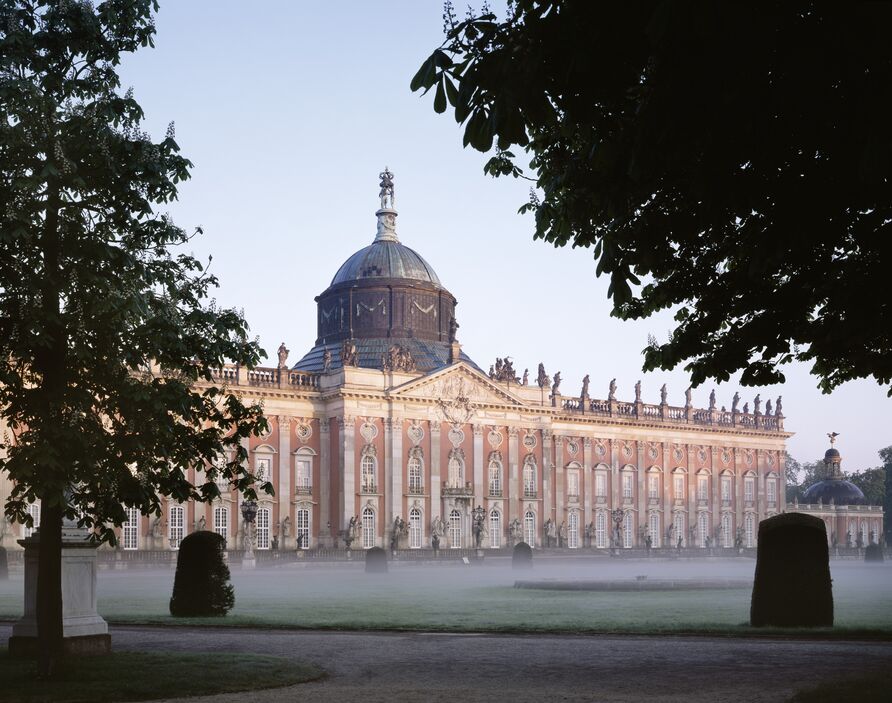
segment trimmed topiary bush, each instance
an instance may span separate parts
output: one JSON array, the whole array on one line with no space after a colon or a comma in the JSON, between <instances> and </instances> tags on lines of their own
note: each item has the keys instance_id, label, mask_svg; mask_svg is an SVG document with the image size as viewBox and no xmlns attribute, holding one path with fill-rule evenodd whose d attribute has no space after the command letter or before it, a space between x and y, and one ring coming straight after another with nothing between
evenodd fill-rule
<instances>
[{"instance_id":1,"label":"trimmed topiary bush","mask_svg":"<svg viewBox=\"0 0 892 703\"><path fill-rule=\"evenodd\" d=\"M884 554L881 545L877 544L870 544L865 549L865 553L864 558L865 562L884 562Z\"/></svg>"},{"instance_id":2,"label":"trimmed topiary bush","mask_svg":"<svg viewBox=\"0 0 892 703\"><path fill-rule=\"evenodd\" d=\"M833 626L833 602L826 529L822 519L799 513L786 513L763 520L759 525L757 559L752 597L750 622L752 626L807 627Z\"/></svg>"},{"instance_id":3,"label":"trimmed topiary bush","mask_svg":"<svg viewBox=\"0 0 892 703\"><path fill-rule=\"evenodd\" d=\"M198 531L186 536L180 544L172 596L170 602L170 612L173 616L184 617L224 616L234 605L234 592L230 581L230 571L224 560L224 551L225 541L223 537L211 531Z\"/></svg>"},{"instance_id":4,"label":"trimmed topiary bush","mask_svg":"<svg viewBox=\"0 0 892 703\"><path fill-rule=\"evenodd\" d=\"M8 580L9 576L8 561L8 556L7 551L4 547L0 547L0 580L4 581Z\"/></svg>"},{"instance_id":5,"label":"trimmed topiary bush","mask_svg":"<svg viewBox=\"0 0 892 703\"><path fill-rule=\"evenodd\" d=\"M533 558L532 549L526 542L521 542L514 546L512 553L512 569L527 569L532 568L532 562Z\"/></svg>"},{"instance_id":6,"label":"trimmed topiary bush","mask_svg":"<svg viewBox=\"0 0 892 703\"><path fill-rule=\"evenodd\" d=\"M374 547L367 550L365 556L365 571L368 573L385 573L388 571L387 554L384 549L378 547Z\"/></svg>"}]
</instances>

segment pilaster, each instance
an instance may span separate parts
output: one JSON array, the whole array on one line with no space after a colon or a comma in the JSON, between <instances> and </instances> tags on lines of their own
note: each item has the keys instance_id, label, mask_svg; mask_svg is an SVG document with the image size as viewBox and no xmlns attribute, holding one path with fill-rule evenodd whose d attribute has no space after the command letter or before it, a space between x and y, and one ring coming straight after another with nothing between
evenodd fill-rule
<instances>
[{"instance_id":1,"label":"pilaster","mask_svg":"<svg viewBox=\"0 0 892 703\"><path fill-rule=\"evenodd\" d=\"M291 417L284 415L278 415L276 419L279 434L278 451L279 470L277 494L279 512L277 524L281 524L287 516L290 524L294 525L294 518L291 514L293 491L291 480L293 472L293 466L291 450Z\"/></svg>"},{"instance_id":2,"label":"pilaster","mask_svg":"<svg viewBox=\"0 0 892 703\"><path fill-rule=\"evenodd\" d=\"M441 440L441 426L439 420L432 420L429 422L430 438L430 455L429 459L430 469L430 477L429 488L431 505L427 516L428 523L432 523L434 519L438 516L442 518L441 492L442 484L440 469L441 448L440 444Z\"/></svg>"},{"instance_id":3,"label":"pilaster","mask_svg":"<svg viewBox=\"0 0 892 703\"><path fill-rule=\"evenodd\" d=\"M560 435L554 435L554 449L555 455L554 468L554 512L556 525L558 529L566 517L565 510L566 506L565 475L563 453L564 441L564 437Z\"/></svg>"},{"instance_id":4,"label":"pilaster","mask_svg":"<svg viewBox=\"0 0 892 703\"><path fill-rule=\"evenodd\" d=\"M484 497L484 473L485 475L483 452L483 439L484 425L480 424L473 424L472 428L473 432L473 475L474 503L471 507L472 511L478 505L482 505Z\"/></svg>"},{"instance_id":5,"label":"pilaster","mask_svg":"<svg viewBox=\"0 0 892 703\"><path fill-rule=\"evenodd\" d=\"M553 473L551 469L553 465L552 438L552 431L542 429L542 464L541 469L542 491L542 514L537 529L541 530L545 523L550 518L554 519L552 496L552 479Z\"/></svg>"},{"instance_id":6,"label":"pilaster","mask_svg":"<svg viewBox=\"0 0 892 703\"><path fill-rule=\"evenodd\" d=\"M391 444L389 448L391 459L391 481L389 485L391 510L391 525L396 516L400 516L408 522L408 514L403 515L403 428L403 417L389 418L386 422L390 426Z\"/></svg>"},{"instance_id":7,"label":"pilaster","mask_svg":"<svg viewBox=\"0 0 892 703\"><path fill-rule=\"evenodd\" d=\"M582 478L583 486L583 493L582 500L584 512L583 521L583 534L593 519L592 512L594 499L592 447L592 439L586 436L583 440L583 474Z\"/></svg>"},{"instance_id":8,"label":"pilaster","mask_svg":"<svg viewBox=\"0 0 892 703\"><path fill-rule=\"evenodd\" d=\"M522 504L516 500L522 497L522 490L519 485L519 432L517 427L508 427L508 468L507 466L505 504L507 508L506 514L507 526L516 518L522 520Z\"/></svg>"},{"instance_id":9,"label":"pilaster","mask_svg":"<svg viewBox=\"0 0 892 703\"><path fill-rule=\"evenodd\" d=\"M340 502L342 511L340 529L345 529L350 518L356 514L356 493L355 470L356 466L355 443L355 416L349 415L343 415L337 419L341 427L339 446Z\"/></svg>"},{"instance_id":10,"label":"pilaster","mask_svg":"<svg viewBox=\"0 0 892 703\"><path fill-rule=\"evenodd\" d=\"M330 430L327 418L323 418L318 421L320 433L319 480L319 509L320 534L325 533L322 542L322 546L332 546L332 532L337 533L338 529L336 520L333 521L330 511L331 501Z\"/></svg>"}]
</instances>

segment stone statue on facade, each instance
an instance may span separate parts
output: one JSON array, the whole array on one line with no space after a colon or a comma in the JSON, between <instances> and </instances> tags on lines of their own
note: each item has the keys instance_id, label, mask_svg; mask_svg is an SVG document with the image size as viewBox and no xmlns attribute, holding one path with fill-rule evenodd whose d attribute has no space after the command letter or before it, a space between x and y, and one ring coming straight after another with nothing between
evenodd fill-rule
<instances>
[{"instance_id":1,"label":"stone statue on facade","mask_svg":"<svg viewBox=\"0 0 892 703\"><path fill-rule=\"evenodd\" d=\"M459 326L454 316L450 318L448 332L448 341L451 345L451 343L455 342L457 333Z\"/></svg>"},{"instance_id":2,"label":"stone statue on facade","mask_svg":"<svg viewBox=\"0 0 892 703\"><path fill-rule=\"evenodd\" d=\"M558 535L559 539L558 546L562 548L567 546L567 542L568 532L565 522L562 522L560 526L558 531Z\"/></svg>"},{"instance_id":3,"label":"stone statue on facade","mask_svg":"<svg viewBox=\"0 0 892 703\"><path fill-rule=\"evenodd\" d=\"M556 540L557 536L557 529L555 523L553 519L549 518L546 522L544 526L544 531L546 538L548 548L549 547L553 546Z\"/></svg>"},{"instance_id":4,"label":"stone statue on facade","mask_svg":"<svg viewBox=\"0 0 892 703\"><path fill-rule=\"evenodd\" d=\"M589 393L590 375L586 374L583 379L582 385L581 396L582 400L588 399Z\"/></svg>"},{"instance_id":5,"label":"stone statue on facade","mask_svg":"<svg viewBox=\"0 0 892 703\"><path fill-rule=\"evenodd\" d=\"M732 405L731 412L734 413L738 412L738 407L740 399L739 391L735 393L732 399Z\"/></svg>"},{"instance_id":6,"label":"stone statue on facade","mask_svg":"<svg viewBox=\"0 0 892 703\"><path fill-rule=\"evenodd\" d=\"M692 407L692 386L689 386L685 392L685 407L688 408Z\"/></svg>"},{"instance_id":7,"label":"stone statue on facade","mask_svg":"<svg viewBox=\"0 0 892 703\"><path fill-rule=\"evenodd\" d=\"M640 403L642 399L641 394L641 382L640 380L636 382L634 387L635 395L635 402Z\"/></svg>"},{"instance_id":8,"label":"stone statue on facade","mask_svg":"<svg viewBox=\"0 0 892 703\"><path fill-rule=\"evenodd\" d=\"M757 394L757 395L754 400L754 414L761 414L761 401L760 394Z\"/></svg>"},{"instance_id":9,"label":"stone statue on facade","mask_svg":"<svg viewBox=\"0 0 892 703\"><path fill-rule=\"evenodd\" d=\"M668 394L667 385L664 383L662 386L660 391L661 395L661 404L667 404L667 400Z\"/></svg>"},{"instance_id":10,"label":"stone statue on facade","mask_svg":"<svg viewBox=\"0 0 892 703\"><path fill-rule=\"evenodd\" d=\"M475 542L475 547L479 549L481 547L483 538L486 534L485 519L483 515L475 516L472 530Z\"/></svg>"},{"instance_id":11,"label":"stone statue on facade","mask_svg":"<svg viewBox=\"0 0 892 703\"><path fill-rule=\"evenodd\" d=\"M330 350L327 347L323 352L322 362L323 364L323 373L329 374L331 370L332 355Z\"/></svg>"},{"instance_id":12,"label":"stone statue on facade","mask_svg":"<svg viewBox=\"0 0 892 703\"><path fill-rule=\"evenodd\" d=\"M516 518L509 524L509 535L512 546L517 543L521 540L521 524L518 518Z\"/></svg>"},{"instance_id":13,"label":"stone statue on facade","mask_svg":"<svg viewBox=\"0 0 892 703\"><path fill-rule=\"evenodd\" d=\"M203 514L198 520L196 526L196 531L202 531L206 530L206 519Z\"/></svg>"},{"instance_id":14,"label":"stone statue on facade","mask_svg":"<svg viewBox=\"0 0 892 703\"><path fill-rule=\"evenodd\" d=\"M529 380L529 369L525 368L521 382L523 386L528 386Z\"/></svg>"},{"instance_id":15,"label":"stone statue on facade","mask_svg":"<svg viewBox=\"0 0 892 703\"><path fill-rule=\"evenodd\" d=\"M775 412L776 416L783 417L782 408L782 396L778 396L775 407Z\"/></svg>"},{"instance_id":16,"label":"stone statue on facade","mask_svg":"<svg viewBox=\"0 0 892 703\"><path fill-rule=\"evenodd\" d=\"M745 402L742 410L743 414L749 414L749 403L747 402Z\"/></svg>"},{"instance_id":17,"label":"stone statue on facade","mask_svg":"<svg viewBox=\"0 0 892 703\"><path fill-rule=\"evenodd\" d=\"M551 393L553 396L558 394L561 381L561 373L557 372L554 377L554 381L552 386Z\"/></svg>"},{"instance_id":18,"label":"stone statue on facade","mask_svg":"<svg viewBox=\"0 0 892 703\"><path fill-rule=\"evenodd\" d=\"M281 531L283 538L288 538L291 533L291 528L290 517L286 516L282 521L281 527Z\"/></svg>"},{"instance_id":19,"label":"stone statue on facade","mask_svg":"<svg viewBox=\"0 0 892 703\"><path fill-rule=\"evenodd\" d=\"M547 374L545 370L544 364L540 362L538 365L537 383L540 389L544 389L551 384L551 379Z\"/></svg>"},{"instance_id":20,"label":"stone statue on facade","mask_svg":"<svg viewBox=\"0 0 892 703\"><path fill-rule=\"evenodd\" d=\"M444 536L446 532L446 528L443 520L440 516L436 516L431 525L431 530L432 534L440 538Z\"/></svg>"},{"instance_id":21,"label":"stone statue on facade","mask_svg":"<svg viewBox=\"0 0 892 703\"><path fill-rule=\"evenodd\" d=\"M278 361L278 368L287 368L287 359L289 354L289 350L286 347L284 342L282 342L279 347L277 351Z\"/></svg>"},{"instance_id":22,"label":"stone statue on facade","mask_svg":"<svg viewBox=\"0 0 892 703\"><path fill-rule=\"evenodd\" d=\"M616 393L617 387L615 377L609 382L608 397L608 401L616 401Z\"/></svg>"},{"instance_id":23,"label":"stone statue on facade","mask_svg":"<svg viewBox=\"0 0 892 703\"><path fill-rule=\"evenodd\" d=\"M391 209L395 207L394 181L393 183L394 174L385 166L385 170L379 174L380 182L380 191L379 193L381 209Z\"/></svg>"},{"instance_id":24,"label":"stone statue on facade","mask_svg":"<svg viewBox=\"0 0 892 703\"><path fill-rule=\"evenodd\" d=\"M412 372L416 370L416 365L410 350L394 343L390 348L383 356L382 361L382 367L384 371Z\"/></svg>"},{"instance_id":25,"label":"stone statue on facade","mask_svg":"<svg viewBox=\"0 0 892 703\"><path fill-rule=\"evenodd\" d=\"M341 352L341 358L342 366L345 367L350 366L355 368L358 364L358 354L355 342L351 338L343 341Z\"/></svg>"},{"instance_id":26,"label":"stone statue on facade","mask_svg":"<svg viewBox=\"0 0 892 703\"><path fill-rule=\"evenodd\" d=\"M518 382L519 380L516 375L513 363L508 357L503 358L497 358L494 367L491 367L490 377L495 381L508 382Z\"/></svg>"},{"instance_id":27,"label":"stone statue on facade","mask_svg":"<svg viewBox=\"0 0 892 703\"><path fill-rule=\"evenodd\" d=\"M710 393L709 398L709 410L711 411L716 409L716 393L714 388Z\"/></svg>"},{"instance_id":28,"label":"stone statue on facade","mask_svg":"<svg viewBox=\"0 0 892 703\"><path fill-rule=\"evenodd\" d=\"M408 534L408 529L407 525L401 516L397 516L394 521L392 530L391 541L391 550L394 551L398 549L400 544L400 540L404 535Z\"/></svg>"},{"instance_id":29,"label":"stone statue on facade","mask_svg":"<svg viewBox=\"0 0 892 703\"><path fill-rule=\"evenodd\" d=\"M766 407L765 412L766 416L771 416L773 413L772 402L769 398L766 402Z\"/></svg>"}]
</instances>

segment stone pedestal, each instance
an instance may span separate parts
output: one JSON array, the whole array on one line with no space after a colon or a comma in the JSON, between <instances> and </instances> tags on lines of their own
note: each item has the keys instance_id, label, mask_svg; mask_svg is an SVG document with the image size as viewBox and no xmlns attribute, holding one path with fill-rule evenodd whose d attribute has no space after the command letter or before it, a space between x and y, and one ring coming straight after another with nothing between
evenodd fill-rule
<instances>
[{"instance_id":1,"label":"stone pedestal","mask_svg":"<svg viewBox=\"0 0 892 703\"><path fill-rule=\"evenodd\" d=\"M69 526L63 527L61 564L62 568L63 646L64 653L77 654L106 654L111 652L111 641L106 621L97 613L96 600L97 568L96 557L97 544L91 543L86 530ZM37 620L36 615L37 597L38 555L40 535L39 529L33 536L19 541L24 548L24 616L14 624L9 642L9 653L14 656L32 656L37 653Z\"/></svg>"}]
</instances>

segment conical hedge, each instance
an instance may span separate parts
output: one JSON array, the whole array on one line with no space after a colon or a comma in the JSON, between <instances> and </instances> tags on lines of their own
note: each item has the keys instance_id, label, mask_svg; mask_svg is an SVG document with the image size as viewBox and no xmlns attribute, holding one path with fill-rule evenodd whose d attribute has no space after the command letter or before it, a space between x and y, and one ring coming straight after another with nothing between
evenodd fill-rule
<instances>
[{"instance_id":1,"label":"conical hedge","mask_svg":"<svg viewBox=\"0 0 892 703\"><path fill-rule=\"evenodd\" d=\"M224 551L225 541L223 537L211 531L199 531L188 535L180 543L172 597L170 601L170 612L172 616L183 617L223 616L234 606L234 592L230 581L230 571L224 560Z\"/></svg>"}]
</instances>

